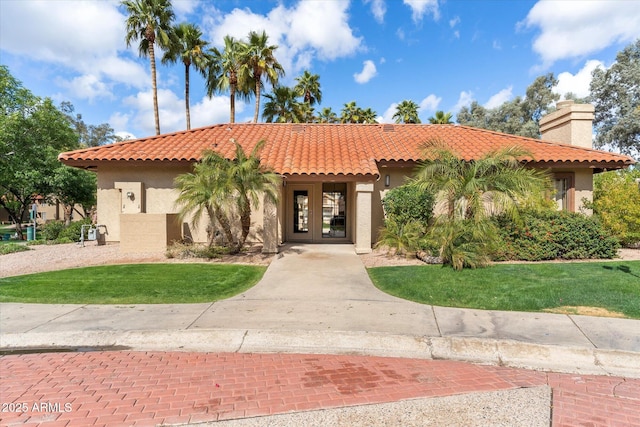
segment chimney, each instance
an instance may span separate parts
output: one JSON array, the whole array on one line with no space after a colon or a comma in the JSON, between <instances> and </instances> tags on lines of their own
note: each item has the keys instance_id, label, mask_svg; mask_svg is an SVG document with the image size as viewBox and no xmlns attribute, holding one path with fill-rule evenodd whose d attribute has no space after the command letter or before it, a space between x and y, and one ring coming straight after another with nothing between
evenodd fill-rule
<instances>
[{"instance_id":1,"label":"chimney","mask_svg":"<svg viewBox=\"0 0 640 427\"><path fill-rule=\"evenodd\" d=\"M540 119L540 125L541 139L574 145L586 148L592 148L592 124L595 109L593 105L589 104L575 104L573 100L566 100L557 103L557 110L545 116Z\"/></svg>"}]
</instances>

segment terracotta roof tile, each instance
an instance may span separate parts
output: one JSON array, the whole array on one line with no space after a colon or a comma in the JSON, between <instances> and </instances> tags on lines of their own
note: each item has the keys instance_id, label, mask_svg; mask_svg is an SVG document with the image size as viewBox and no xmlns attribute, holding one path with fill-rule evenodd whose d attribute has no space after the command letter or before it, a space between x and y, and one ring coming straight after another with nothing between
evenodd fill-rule
<instances>
[{"instance_id":1,"label":"terracotta roof tile","mask_svg":"<svg viewBox=\"0 0 640 427\"><path fill-rule=\"evenodd\" d=\"M235 152L234 140L241 144L246 152L250 152L262 138L266 143L261 154L264 163L272 167L277 173L295 175L378 175L377 161L417 161L423 159L422 148L423 144L430 141L442 141L467 160L475 159L492 150L508 146L518 145L530 152L537 163L560 164L619 168L635 163L631 157L558 143L509 135L491 131L456 125L322 124L223 124L68 152L60 154L59 159L66 164L79 167L98 166L104 162L123 161L198 161L204 149L212 149L231 159Z\"/></svg>"}]
</instances>

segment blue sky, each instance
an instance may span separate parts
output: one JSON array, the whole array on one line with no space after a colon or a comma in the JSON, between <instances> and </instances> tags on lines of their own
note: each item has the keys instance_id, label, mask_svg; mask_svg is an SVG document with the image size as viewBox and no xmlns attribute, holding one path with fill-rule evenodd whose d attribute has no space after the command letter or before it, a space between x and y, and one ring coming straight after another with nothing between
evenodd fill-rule
<instances>
[{"instance_id":1,"label":"blue sky","mask_svg":"<svg viewBox=\"0 0 640 427\"><path fill-rule=\"evenodd\" d=\"M287 72L280 84L292 86L305 69L319 75L323 96L321 107L331 107L338 115L344 104L355 100L360 107L376 110L381 122L390 122L396 104L408 98L421 105L420 116L424 122L438 109L454 113L474 100L490 108L517 96L523 96L528 85L540 74L552 72L561 80L557 92L587 96L591 71L596 67L611 67L617 52L640 36L640 1L630 0L549 1L399 0L223 1L173 0L176 23L186 21L199 25L212 46L220 46L226 34L242 38L251 30L266 30L272 44L279 45L276 56ZM154 134L149 61L138 57L136 45L128 49L124 43L126 13L118 1L30 0L1 0L0 5L0 62L34 94L53 98L56 102L71 101L88 124L110 123L117 133L141 137ZM183 65L166 66L158 63L160 119L162 133L185 129ZM203 79L192 72L191 93L192 128L229 121L228 94L206 97ZM237 122L252 120L253 104L237 104Z\"/></svg>"}]
</instances>

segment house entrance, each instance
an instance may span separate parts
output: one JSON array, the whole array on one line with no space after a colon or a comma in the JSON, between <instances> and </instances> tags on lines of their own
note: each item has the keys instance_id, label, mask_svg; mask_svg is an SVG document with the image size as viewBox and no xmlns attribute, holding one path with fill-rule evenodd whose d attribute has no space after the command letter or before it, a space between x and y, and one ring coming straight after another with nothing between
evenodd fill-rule
<instances>
[{"instance_id":1,"label":"house entrance","mask_svg":"<svg viewBox=\"0 0 640 427\"><path fill-rule=\"evenodd\" d=\"M348 220L348 202L347 183L324 182L326 183L315 182L317 183L291 183L286 186L286 230L285 241L314 242L344 241L349 237Z\"/></svg>"}]
</instances>

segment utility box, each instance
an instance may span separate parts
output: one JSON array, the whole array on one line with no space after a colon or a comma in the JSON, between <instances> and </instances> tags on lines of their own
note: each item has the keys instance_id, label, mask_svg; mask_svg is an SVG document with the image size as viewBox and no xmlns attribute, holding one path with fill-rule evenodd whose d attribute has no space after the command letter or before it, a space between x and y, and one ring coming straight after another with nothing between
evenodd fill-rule
<instances>
[{"instance_id":1,"label":"utility box","mask_svg":"<svg viewBox=\"0 0 640 427\"><path fill-rule=\"evenodd\" d=\"M97 229L95 228L89 228L88 231L87 240L92 241L98 240L97 239L97 237L99 233Z\"/></svg>"}]
</instances>

